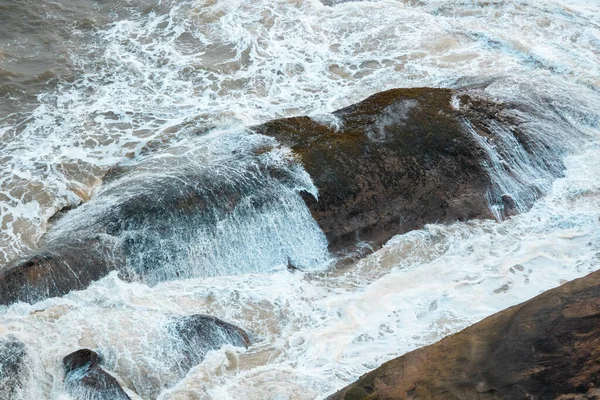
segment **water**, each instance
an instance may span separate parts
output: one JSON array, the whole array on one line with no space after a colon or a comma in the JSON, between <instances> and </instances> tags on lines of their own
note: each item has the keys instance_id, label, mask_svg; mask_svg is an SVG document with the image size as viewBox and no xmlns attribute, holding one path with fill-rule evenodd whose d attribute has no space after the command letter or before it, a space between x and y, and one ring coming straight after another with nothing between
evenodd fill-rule
<instances>
[{"instance_id":1,"label":"water","mask_svg":"<svg viewBox=\"0 0 600 400\"><path fill-rule=\"evenodd\" d=\"M0 310L0 334L17 336L30 349L29 380L20 398L69 399L62 383L61 357L83 346L103 352L107 369L116 375L127 389L145 398L177 399L232 398L312 399L325 396L390 358L435 341L504 308L599 268L600 259L600 94L600 4L592 0L504 1L447 0L350 2L328 7L315 0L203 1L136 0L129 2L0 2L7 23L0 23L0 265L49 241L80 232L103 220L104 212L139 189L125 181L107 181L112 167L119 163L147 182L176 180L188 172L207 177L205 191L230 179L235 193L253 193L252 175L243 175L253 149L267 139L247 136L244 127L279 117L306 114L317 117L391 87L480 85L487 96L528 106L522 117L528 131L538 133L533 159L517 151L506 154L482 137L496 181L490 199L508 192L524 204L546 192L531 210L506 220L434 225L393 238L385 247L351 266L332 269L322 236L297 194L299 190L315 191L310 180L283 149L266 154L260 163L279 163L292 177L284 183L267 185L261 195L267 206L258 210L251 204L237 217L200 216L186 224L169 227L170 241L159 244L181 258L160 260L158 272L187 278L160 283L165 277L159 274L128 284L112 274L87 289L33 305L19 304ZM171 345L159 332L169 315L211 314L249 329L259 340L248 349L229 347L211 353L184 377L176 375L163 353ZM137 226L119 227L132 235L154 227L161 216ZM85 203L52 225L47 221L58 209ZM205 232L198 222L208 217L221 221L220 231ZM288 255L313 270L291 272L285 267ZM553 181L557 160L565 163L564 177ZM508 175L502 163L514 166Z\"/></svg>"},{"instance_id":2,"label":"water","mask_svg":"<svg viewBox=\"0 0 600 400\"><path fill-rule=\"evenodd\" d=\"M192 142L172 147L158 157L141 158L130 171L99 189L96 197L59 220L48 234L43 242L60 244L95 234L107 232L124 254L127 272L150 284L177 278L226 275L247 272L261 272L289 262L305 269L319 269L330 262L325 236L313 219L299 193L304 191L318 198L318 193L309 176L288 149L276 148L275 140L240 130L225 132L217 130Z\"/></svg>"}]
</instances>

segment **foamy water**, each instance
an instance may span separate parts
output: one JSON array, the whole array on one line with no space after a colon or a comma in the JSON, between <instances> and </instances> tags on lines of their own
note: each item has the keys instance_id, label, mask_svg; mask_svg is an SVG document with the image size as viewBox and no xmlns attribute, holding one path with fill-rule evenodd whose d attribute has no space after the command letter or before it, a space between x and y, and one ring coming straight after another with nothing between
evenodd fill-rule
<instances>
[{"instance_id":1,"label":"foamy water","mask_svg":"<svg viewBox=\"0 0 600 400\"><path fill-rule=\"evenodd\" d=\"M47 228L47 219L62 207L90 201L54 226L57 231L73 229L87 208L102 207L89 199L112 189L101 181L108 168L121 162L144 169L151 176L159 175L172 156L188 152L197 169L221 162L229 149L252 145L229 136L249 125L284 116L304 114L320 116L379 91L395 87L437 86L446 87L485 83L488 97L525 103L541 118L527 120L528 131L539 132L540 152L535 159L516 152L507 156L487 147L498 193L508 192L525 201L533 184L548 193L529 211L502 222L489 221L436 225L393 238L386 246L353 265L329 270L324 240L296 193L298 189L314 190L299 170L296 185L271 187L282 200L256 219L227 221L219 242L196 242L201 251L246 235L254 240L235 242L230 251L211 258L186 258L187 267L202 277L149 285L123 282L114 273L86 289L33 305L19 304L0 310L0 334L13 334L28 345L31 378L20 398L70 399L63 386L62 356L81 347L96 349L105 356L105 368L116 375L127 389L143 398L180 399L303 399L322 398L390 358L436 341L493 313L600 267L600 5L594 1L395 1L353 2L327 7L316 1L164 1L158 6L119 14L113 23L80 33L87 36L68 56L74 77L40 93L32 111L22 116L0 115L0 263L36 248ZM173 361L163 355L170 345L159 329L170 315L206 313L248 328L258 340L247 350L229 347L211 353L184 377L173 373ZM288 251L321 263L310 272L289 272L281 260ZM565 177L551 182L543 151L565 158ZM252 247L282 246L263 260L252 256ZM517 166L518 180L499 167L504 159ZM264 234L266 228L279 230L274 240ZM240 266L236 271L224 267L233 263Z\"/></svg>"}]
</instances>

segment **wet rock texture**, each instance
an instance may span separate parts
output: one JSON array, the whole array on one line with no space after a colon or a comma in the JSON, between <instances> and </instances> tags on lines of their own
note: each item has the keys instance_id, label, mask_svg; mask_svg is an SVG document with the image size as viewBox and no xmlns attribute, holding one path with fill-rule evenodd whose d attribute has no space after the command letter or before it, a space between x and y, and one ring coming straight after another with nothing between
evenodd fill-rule
<instances>
[{"instance_id":1,"label":"wet rock texture","mask_svg":"<svg viewBox=\"0 0 600 400\"><path fill-rule=\"evenodd\" d=\"M238 347L249 347L252 343L252 338L250 334L241 328L212 316L196 314L197 315L174 316L166 326L168 340L170 344L168 352L162 358L171 362L178 371L177 377L182 378L192 368L201 363L209 351L217 350L226 345L232 345Z\"/></svg>"},{"instance_id":2,"label":"wet rock texture","mask_svg":"<svg viewBox=\"0 0 600 400\"><path fill-rule=\"evenodd\" d=\"M16 398L18 393L22 388L29 377L25 365L27 357L27 350L25 344L12 335L0 336L0 399L9 399Z\"/></svg>"},{"instance_id":3,"label":"wet rock texture","mask_svg":"<svg viewBox=\"0 0 600 400\"><path fill-rule=\"evenodd\" d=\"M319 192L318 201L310 194L302 192L303 198L329 241L329 250L344 254L368 244L375 249L393 236L434 223L450 222L493 217L486 197L493 185L486 166L487 153L481 144L481 139L497 148L500 154L511 152L494 139L494 127L501 126L528 153L538 152L519 128L519 123L509 111L518 106L493 102L475 90L413 88L392 90L376 94L359 103L334 112L329 122L317 121L308 117L299 117L276 120L251 128L251 132L268 136L289 147L311 177ZM103 199L124 198L115 203L104 201L104 206L87 213L68 212L79 217L62 227L62 233L45 244L45 249L5 266L0 274L0 305L20 301L32 302L84 288L116 269L126 279L138 278L150 284L164 280L186 277L186 271L160 269L157 265L178 265L176 255L185 249L181 225L212 227L239 207L241 201L251 195L254 211L277 199L277 184L298 187L285 168L256 161L261 151L268 152L274 148L270 145L244 155L232 153L230 165L215 165L199 171L178 166L166 166L176 170L176 174L155 174L153 180L137 176L134 171L115 173L114 182L97 198L96 207ZM509 216L517 212L514 198L496 192L492 197ZM525 204L519 203L519 212L531 205L541 192L535 192ZM556 162L558 175L562 163ZM507 163L506 174L512 174Z\"/></svg>"},{"instance_id":4,"label":"wet rock texture","mask_svg":"<svg viewBox=\"0 0 600 400\"><path fill-rule=\"evenodd\" d=\"M202 362L210 351L219 350L224 346L247 347L253 343L251 334L239 327L212 316L196 314L194 315L182 315L170 317L166 324L157 328L152 335L150 351L153 359L160 360L163 365L168 367L171 373L163 376L158 380L149 385L148 379L144 378L135 381L132 385L138 394L144 398L156 398L162 391L172 387L185 377L188 372Z\"/></svg>"},{"instance_id":5,"label":"wet rock texture","mask_svg":"<svg viewBox=\"0 0 600 400\"><path fill-rule=\"evenodd\" d=\"M466 128L467 123L483 135L493 136L489 129L490 123L513 124L501 115L506 106L475 98L468 94L446 89L417 88L413 89L396 89L376 94L359 103L333 113L337 123L324 124L307 117L297 117L272 121L254 128L259 133L274 137L283 144L291 147L299 157L319 190L319 201L308 195L304 196L313 216L325 233L333 251L346 249L360 240L379 246L394 235L421 228L428 223L444 222L493 217L484 196L491 185L489 176L483 165L486 155ZM461 107L452 107L453 101L460 101Z\"/></svg>"},{"instance_id":6,"label":"wet rock texture","mask_svg":"<svg viewBox=\"0 0 600 400\"><path fill-rule=\"evenodd\" d=\"M419 349L386 363L330 397L329 400L388 399L479 399L556 399L567 400L600 399L600 272L595 272L583 278L575 280L542 294L531 300L498 313L460 332L432 345Z\"/></svg>"},{"instance_id":7,"label":"wet rock texture","mask_svg":"<svg viewBox=\"0 0 600 400\"><path fill-rule=\"evenodd\" d=\"M248 347L252 342L250 334L238 327L214 317L205 315L175 316L169 324L168 329L174 339L173 341L176 345L179 359L177 365L186 373L190 369L200 363L209 351L216 350L227 344L240 347Z\"/></svg>"},{"instance_id":8,"label":"wet rock texture","mask_svg":"<svg viewBox=\"0 0 600 400\"><path fill-rule=\"evenodd\" d=\"M101 237L95 237L50 247L43 251L16 261L0 273L0 304L8 304L18 301L33 302L47 298L62 295L72 290L78 290L86 288L90 283L101 278L117 268L118 261L114 256L110 242Z\"/></svg>"},{"instance_id":9,"label":"wet rock texture","mask_svg":"<svg viewBox=\"0 0 600 400\"><path fill-rule=\"evenodd\" d=\"M95 400L104 400L108 399L117 400L130 400L130 398L121 387L115 378L102 369L99 365L100 361L100 356L94 351L87 349L80 349L64 357L63 362L65 373L65 386L71 395L78 399Z\"/></svg>"}]
</instances>

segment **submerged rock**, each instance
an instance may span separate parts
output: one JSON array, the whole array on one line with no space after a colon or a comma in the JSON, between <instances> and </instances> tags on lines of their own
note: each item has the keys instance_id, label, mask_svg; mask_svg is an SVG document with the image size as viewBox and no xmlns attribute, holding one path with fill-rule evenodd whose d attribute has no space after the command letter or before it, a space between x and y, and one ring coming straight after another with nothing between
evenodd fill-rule
<instances>
[{"instance_id":1,"label":"submerged rock","mask_svg":"<svg viewBox=\"0 0 600 400\"><path fill-rule=\"evenodd\" d=\"M100 361L100 356L94 351L87 349L80 349L64 357L63 362L65 373L65 385L69 393L76 399L97 400L130 400L130 398L121 387L116 379L105 371L99 365Z\"/></svg>"},{"instance_id":2,"label":"submerged rock","mask_svg":"<svg viewBox=\"0 0 600 400\"><path fill-rule=\"evenodd\" d=\"M127 386L138 395L145 399L156 399L162 392L175 386L195 367L201 364L209 352L219 350L224 346L247 347L252 343L252 336L243 329L215 317L195 314L189 315L167 316L162 322L148 326L140 334L143 338L140 343L132 344L126 348L106 349L106 368L116 373L128 382ZM225 357L232 362L236 362L232 352L226 352ZM133 362L136 368L131 368Z\"/></svg>"},{"instance_id":3,"label":"submerged rock","mask_svg":"<svg viewBox=\"0 0 600 400\"><path fill-rule=\"evenodd\" d=\"M212 316L202 315L174 316L167 326L170 338L169 339L173 344L174 351L168 357L176 359L177 368L181 369L181 376L185 375L187 371L200 363L209 351L216 350L227 344L239 347L249 347L252 343L251 335L241 328Z\"/></svg>"},{"instance_id":4,"label":"submerged rock","mask_svg":"<svg viewBox=\"0 0 600 400\"><path fill-rule=\"evenodd\" d=\"M386 363L330 397L330 400L349 399L478 399L575 399L598 398L600 383L600 271L546 292L526 302L495 314L472 326L435 344L416 350Z\"/></svg>"},{"instance_id":5,"label":"submerged rock","mask_svg":"<svg viewBox=\"0 0 600 400\"><path fill-rule=\"evenodd\" d=\"M23 386L29 377L25 365L27 357L27 350L25 344L12 335L0 336L0 399L15 399L20 391L23 390Z\"/></svg>"}]
</instances>

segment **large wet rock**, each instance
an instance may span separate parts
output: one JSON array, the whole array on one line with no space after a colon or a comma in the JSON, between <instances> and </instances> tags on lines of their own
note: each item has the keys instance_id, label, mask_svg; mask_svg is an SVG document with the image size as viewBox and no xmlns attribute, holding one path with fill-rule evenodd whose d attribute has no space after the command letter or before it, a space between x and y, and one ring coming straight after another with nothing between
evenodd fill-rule
<instances>
[{"instance_id":1,"label":"large wet rock","mask_svg":"<svg viewBox=\"0 0 600 400\"><path fill-rule=\"evenodd\" d=\"M84 289L92 282L97 280L114 270L121 264L113 251L112 241L102 237L95 237L72 241L68 243L51 246L33 255L17 260L0 272L0 304L6 305L17 301L34 302L47 298L62 295L72 290Z\"/></svg>"},{"instance_id":2,"label":"large wet rock","mask_svg":"<svg viewBox=\"0 0 600 400\"><path fill-rule=\"evenodd\" d=\"M76 399L97 400L130 400L130 398L121 387L116 379L101 368L99 364L101 360L99 355L94 351L87 349L80 349L64 357L63 362L65 373L65 385L69 393Z\"/></svg>"},{"instance_id":3,"label":"large wet rock","mask_svg":"<svg viewBox=\"0 0 600 400\"><path fill-rule=\"evenodd\" d=\"M11 334L0 337L0 399L13 399L18 398L18 394L23 391L24 386L29 378L26 365L27 357L27 350L25 344Z\"/></svg>"},{"instance_id":4,"label":"large wet rock","mask_svg":"<svg viewBox=\"0 0 600 400\"><path fill-rule=\"evenodd\" d=\"M457 399L466 400L507 399L546 399L579 400L600 398L600 271L546 292L529 301L500 312L468 328L437 343L417 350L386 363L330 397L329 400L348 399Z\"/></svg>"},{"instance_id":5,"label":"large wet rock","mask_svg":"<svg viewBox=\"0 0 600 400\"><path fill-rule=\"evenodd\" d=\"M246 131L208 133L158 156L133 161L112 171L95 198L55 220L42 242L42 250L2 268L0 275L0 305L20 301L31 302L81 289L116 269L126 280L136 280L152 285L167 280L265 271L288 262L299 269L323 266L329 259L329 251L348 252L369 243L374 249L395 235L433 223L508 216L528 209L563 169L559 153L552 149L552 141L542 137L550 125L538 126L532 123L554 118L520 104L493 102L481 89L473 88L463 90L417 88L389 90L334 113L327 121L301 117L274 120ZM555 124L566 123L555 117Z\"/></svg>"},{"instance_id":6,"label":"large wet rock","mask_svg":"<svg viewBox=\"0 0 600 400\"><path fill-rule=\"evenodd\" d=\"M152 285L165 280L259 271L285 262L290 255L299 265L310 266L328 257L325 239L295 189L299 187L310 188L298 179L308 179L300 166L278 165L268 160L269 154L255 154L251 145L244 155L230 152L221 159L204 162L177 156L166 165L140 165L115 174L95 198L57 219L45 237L40 250L10 263L0 270L0 304L10 304L18 301L33 302L85 288L91 283L116 270L122 279L140 281ZM272 138L257 138L260 145L267 143L272 147L276 144ZM281 221L296 221L287 227ZM257 136L241 131L240 136ZM304 228L301 234L296 231L299 225Z\"/></svg>"},{"instance_id":7,"label":"large wet rock","mask_svg":"<svg viewBox=\"0 0 600 400\"><path fill-rule=\"evenodd\" d=\"M383 244L394 235L422 227L428 223L462 221L475 218L493 218L486 195L492 188L488 165L488 154L482 145L481 139L501 148L502 144L496 141L493 125L501 126L525 146L525 137L519 129L516 120L508 115L514 105L500 104L472 94L448 89L417 88L412 89L396 89L376 94L359 103L332 113L337 120L326 124L304 116L275 120L254 128L256 132L274 137L280 142L292 148L299 157L319 191L318 201L308 194L305 199L315 219L326 234L332 250L346 249L359 241L366 241L377 246ZM490 200L500 203L500 198ZM496 198L505 193L497 193Z\"/></svg>"}]
</instances>

